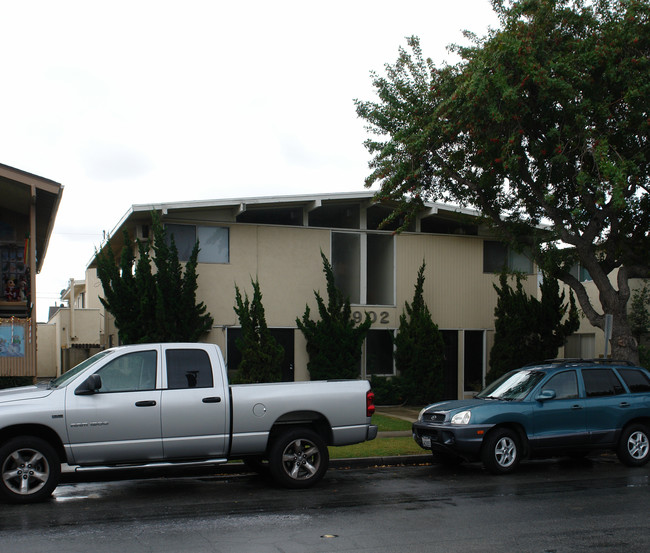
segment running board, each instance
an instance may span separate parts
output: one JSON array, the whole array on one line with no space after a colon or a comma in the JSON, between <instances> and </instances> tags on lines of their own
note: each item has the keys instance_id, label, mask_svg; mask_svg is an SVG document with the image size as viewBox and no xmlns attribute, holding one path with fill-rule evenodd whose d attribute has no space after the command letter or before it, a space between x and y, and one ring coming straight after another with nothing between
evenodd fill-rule
<instances>
[{"instance_id":1,"label":"running board","mask_svg":"<svg viewBox=\"0 0 650 553\"><path fill-rule=\"evenodd\" d=\"M179 462L157 462L142 464L125 464L105 466L74 466L74 472L88 472L101 471L122 470L158 468L199 467L227 463L228 459L213 459L201 461Z\"/></svg>"}]
</instances>

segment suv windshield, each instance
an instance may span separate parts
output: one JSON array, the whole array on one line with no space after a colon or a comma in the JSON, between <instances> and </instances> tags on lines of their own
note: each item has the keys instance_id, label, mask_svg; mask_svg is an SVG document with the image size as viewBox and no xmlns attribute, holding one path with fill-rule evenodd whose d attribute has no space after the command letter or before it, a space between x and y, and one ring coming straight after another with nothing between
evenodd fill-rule
<instances>
[{"instance_id":1,"label":"suv windshield","mask_svg":"<svg viewBox=\"0 0 650 553\"><path fill-rule=\"evenodd\" d=\"M482 399L495 399L515 401L524 399L530 392L541 380L546 374L536 370L520 370L508 373L503 376L479 393L476 397Z\"/></svg>"},{"instance_id":2,"label":"suv windshield","mask_svg":"<svg viewBox=\"0 0 650 553\"><path fill-rule=\"evenodd\" d=\"M57 378L49 382L49 388L57 388L65 384L76 376L76 375L108 354L113 352L111 350L105 350L96 354L77 365Z\"/></svg>"}]
</instances>

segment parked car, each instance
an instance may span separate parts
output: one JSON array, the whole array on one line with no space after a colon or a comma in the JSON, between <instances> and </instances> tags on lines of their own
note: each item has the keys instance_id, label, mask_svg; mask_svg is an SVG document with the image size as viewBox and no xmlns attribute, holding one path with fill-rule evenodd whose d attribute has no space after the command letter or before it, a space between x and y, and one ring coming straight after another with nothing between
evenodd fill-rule
<instances>
[{"instance_id":1,"label":"parked car","mask_svg":"<svg viewBox=\"0 0 650 553\"><path fill-rule=\"evenodd\" d=\"M0 391L0 498L11 502L28 503L48 498L58 483L62 462L80 469L135 466L167 466L171 464L224 463L231 459L243 459L253 465L267 461L270 474L281 485L291 488L306 488L320 481L328 466L328 445L348 445L374 439L378 427L371 424L374 397L367 380L316 381L228 386L227 373L221 352L215 344L164 344L123 346L102 351L46 385L31 386Z\"/></svg>"},{"instance_id":2,"label":"parked car","mask_svg":"<svg viewBox=\"0 0 650 553\"><path fill-rule=\"evenodd\" d=\"M423 408L413 426L413 437L420 446L433 452L435 457L446 464L468 461L481 461L486 469L495 474L508 473L514 470L522 459L563 455L580 456L596 450L614 450L621 462L629 466L643 466L650 460L650 374L645 369L620 362L596 360L557 360L525 367L506 374L483 390L473 399L440 402Z\"/></svg>"}]
</instances>

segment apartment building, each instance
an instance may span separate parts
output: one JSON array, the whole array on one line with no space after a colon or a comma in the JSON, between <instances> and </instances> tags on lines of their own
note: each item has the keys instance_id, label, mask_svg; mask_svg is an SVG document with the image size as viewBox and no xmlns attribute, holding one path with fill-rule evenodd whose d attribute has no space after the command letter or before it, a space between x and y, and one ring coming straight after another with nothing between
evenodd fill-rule
<instances>
[{"instance_id":1,"label":"apartment building","mask_svg":"<svg viewBox=\"0 0 650 553\"><path fill-rule=\"evenodd\" d=\"M133 239L149 239L151 231L151 210L157 210L168 232L174 235L181 262L188 259L196 239L200 242L197 300L205 303L215 323L203 340L220 345L231 370L237 367L240 355L234 343L241 331L234 309L236 286L252 295L251 279L259 279L268 325L285 350L284 380L308 380L306 343L295 322L309 304L312 314L317 313L314 290L324 293L326 286L320 251L331 261L338 286L350 297L354 320L363 320L367 311L373 323L363 349L360 376L393 375L392 340L406 301L412 301L418 268L426 261L424 297L446 343L446 397L463 397L482 387L494 334L495 274L504 265L532 275L535 269L530 259L511 251L480 226L475 212L438 204L427 204L408 229L396 234L397 223L386 229L379 226L395 207L375 201L372 192L256 198L132 205L111 233L114 252L120 252L125 228ZM58 325L52 347L67 350L76 348L90 352L95 346L109 347L118 343L117 330L109 313L105 313L99 299L102 293L94 260L87 267L85 283L73 282L65 293L69 303L52 318ZM536 278L532 277L524 284L530 294L536 294ZM59 360L75 358L67 351Z\"/></svg>"}]
</instances>

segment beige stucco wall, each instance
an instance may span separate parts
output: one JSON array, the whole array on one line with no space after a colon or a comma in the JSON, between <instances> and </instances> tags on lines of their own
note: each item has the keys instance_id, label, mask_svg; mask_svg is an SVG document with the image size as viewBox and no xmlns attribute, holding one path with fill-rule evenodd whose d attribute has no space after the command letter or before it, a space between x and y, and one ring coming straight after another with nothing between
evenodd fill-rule
<instances>
[{"instance_id":1,"label":"beige stucco wall","mask_svg":"<svg viewBox=\"0 0 650 553\"><path fill-rule=\"evenodd\" d=\"M51 324L39 323L37 326L37 376L40 378L53 378L57 375L56 338L56 326Z\"/></svg>"}]
</instances>

